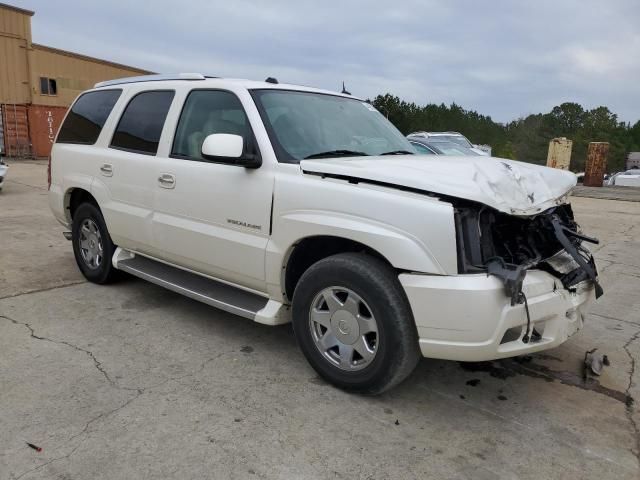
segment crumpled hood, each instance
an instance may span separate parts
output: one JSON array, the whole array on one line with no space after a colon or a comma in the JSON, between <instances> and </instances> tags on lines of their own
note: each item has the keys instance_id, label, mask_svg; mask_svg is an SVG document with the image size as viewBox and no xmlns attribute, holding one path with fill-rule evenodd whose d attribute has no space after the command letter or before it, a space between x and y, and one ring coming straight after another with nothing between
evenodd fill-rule
<instances>
[{"instance_id":1,"label":"crumpled hood","mask_svg":"<svg viewBox=\"0 0 640 480\"><path fill-rule=\"evenodd\" d=\"M566 203L566 196L577 181L573 173L527 163L484 156L464 157L443 156L400 155L396 156L361 157L303 160L299 163L305 173L324 174L372 181L475 201L509 214L525 216L532 215L558 204Z\"/></svg>"}]
</instances>

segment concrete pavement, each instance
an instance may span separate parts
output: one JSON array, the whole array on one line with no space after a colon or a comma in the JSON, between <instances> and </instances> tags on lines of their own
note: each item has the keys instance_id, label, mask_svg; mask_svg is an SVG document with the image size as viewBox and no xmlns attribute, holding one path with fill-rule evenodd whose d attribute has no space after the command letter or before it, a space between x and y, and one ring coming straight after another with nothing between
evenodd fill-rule
<instances>
[{"instance_id":1,"label":"concrete pavement","mask_svg":"<svg viewBox=\"0 0 640 480\"><path fill-rule=\"evenodd\" d=\"M0 199L0 479L156 479L160 478L369 479L451 478L456 479L532 478L639 479L640 419L636 398L640 399L640 294L640 203L574 197L574 211L585 232L602 240L595 249L606 294L591 307L584 330L556 349L526 358L478 364L423 360L410 379L392 391L375 398L347 394L324 383L306 363L288 327L267 327L224 313L131 277L107 288L86 283L75 266L71 246L47 208L46 167L42 162L13 163ZM598 382L584 383L581 366L586 350L596 347L612 361ZM39 453L25 445L27 441L43 448Z\"/></svg>"}]
</instances>

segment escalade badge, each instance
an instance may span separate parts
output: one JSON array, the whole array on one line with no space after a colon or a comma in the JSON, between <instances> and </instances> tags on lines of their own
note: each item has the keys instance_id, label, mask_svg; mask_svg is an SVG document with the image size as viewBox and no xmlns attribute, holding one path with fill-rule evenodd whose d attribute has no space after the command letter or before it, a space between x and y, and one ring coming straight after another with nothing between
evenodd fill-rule
<instances>
[{"instance_id":1,"label":"escalade badge","mask_svg":"<svg viewBox=\"0 0 640 480\"><path fill-rule=\"evenodd\" d=\"M257 230L261 230L263 226L248 223L246 222L228 218L227 221L229 223L238 226L252 229Z\"/></svg>"}]
</instances>

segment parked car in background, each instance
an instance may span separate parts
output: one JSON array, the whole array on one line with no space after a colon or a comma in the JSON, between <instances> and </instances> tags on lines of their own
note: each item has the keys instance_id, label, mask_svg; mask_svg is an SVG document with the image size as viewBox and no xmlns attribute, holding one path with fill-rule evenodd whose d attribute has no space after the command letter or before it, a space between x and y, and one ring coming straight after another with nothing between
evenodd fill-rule
<instances>
[{"instance_id":1,"label":"parked car in background","mask_svg":"<svg viewBox=\"0 0 640 480\"><path fill-rule=\"evenodd\" d=\"M4 160L0 155L0 190L1 192L4 184L4 180L7 174L8 170L8 166L4 161Z\"/></svg>"},{"instance_id":2,"label":"parked car in background","mask_svg":"<svg viewBox=\"0 0 640 480\"><path fill-rule=\"evenodd\" d=\"M416 138L408 138L409 142L412 144L419 154L428 155L438 155L461 156L474 156L481 155L474 150L449 141L441 140L437 138L432 139Z\"/></svg>"},{"instance_id":3,"label":"parked car in background","mask_svg":"<svg viewBox=\"0 0 640 480\"><path fill-rule=\"evenodd\" d=\"M640 169L636 168L633 168L626 171L614 174L607 180L606 185L611 186L629 186L640 187Z\"/></svg>"},{"instance_id":4,"label":"parked car in background","mask_svg":"<svg viewBox=\"0 0 640 480\"><path fill-rule=\"evenodd\" d=\"M408 140L424 139L444 141L448 141L472 150L480 155L491 156L491 147L486 145L474 145L463 135L458 132L427 132L421 131L412 133L407 136Z\"/></svg>"}]
</instances>

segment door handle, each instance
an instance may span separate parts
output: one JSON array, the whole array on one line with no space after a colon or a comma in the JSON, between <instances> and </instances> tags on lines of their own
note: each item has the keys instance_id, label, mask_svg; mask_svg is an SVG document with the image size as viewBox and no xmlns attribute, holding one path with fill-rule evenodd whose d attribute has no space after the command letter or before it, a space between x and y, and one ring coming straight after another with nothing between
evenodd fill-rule
<instances>
[{"instance_id":1,"label":"door handle","mask_svg":"<svg viewBox=\"0 0 640 480\"><path fill-rule=\"evenodd\" d=\"M161 187L166 188L170 188L168 189L174 188L176 182L175 180L175 176L171 174L162 173L158 178L158 181Z\"/></svg>"},{"instance_id":2,"label":"door handle","mask_svg":"<svg viewBox=\"0 0 640 480\"><path fill-rule=\"evenodd\" d=\"M103 164L100 168L100 170L104 176L112 176L113 174L113 166L110 164Z\"/></svg>"}]
</instances>

